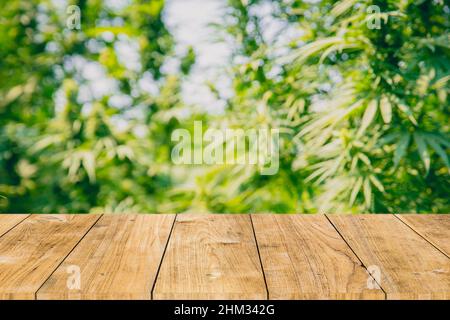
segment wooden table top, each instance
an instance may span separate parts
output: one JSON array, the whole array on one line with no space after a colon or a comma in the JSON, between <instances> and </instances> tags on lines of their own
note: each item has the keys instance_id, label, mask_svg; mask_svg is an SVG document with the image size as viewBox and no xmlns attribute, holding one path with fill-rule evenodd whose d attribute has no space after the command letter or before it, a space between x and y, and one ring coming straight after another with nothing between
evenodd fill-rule
<instances>
[{"instance_id":1,"label":"wooden table top","mask_svg":"<svg viewBox=\"0 0 450 320\"><path fill-rule=\"evenodd\" d=\"M20 215L0 214L0 299L272 299L450 299L450 215L234 215L230 214L204 215L197 214L159 215L142 214L136 215Z\"/></svg>"}]
</instances>

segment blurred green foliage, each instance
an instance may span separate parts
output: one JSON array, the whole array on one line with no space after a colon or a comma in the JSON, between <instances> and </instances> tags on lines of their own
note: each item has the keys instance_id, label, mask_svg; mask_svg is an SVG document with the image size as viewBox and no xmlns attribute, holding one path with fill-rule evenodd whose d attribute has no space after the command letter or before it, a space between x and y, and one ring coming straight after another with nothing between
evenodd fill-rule
<instances>
[{"instance_id":1,"label":"blurred green foliage","mask_svg":"<svg viewBox=\"0 0 450 320\"><path fill-rule=\"evenodd\" d=\"M194 48L189 48L184 57L175 57L173 38L165 26L163 16L164 0L135 0L120 8L109 6L107 1L93 0L68 1L81 7L81 30L68 30L66 7L49 0L4 1L0 18L0 212L220 212L247 213L253 212L304 213L329 212L427 212L450 213L449 115L450 47L448 1L416 0L339 1L261 0L225 0L223 23L217 29L233 50L228 72L232 82L232 96L227 98L211 83L211 89L227 106L223 115L204 114L183 102L180 89L196 60ZM202 167L175 166L170 159L172 130L182 127L190 129L195 118L212 127L255 128L277 128L281 130L280 171L274 176L262 176L257 167L246 165ZM168 73L163 67L167 59L179 59L179 71ZM270 28L264 8L270 8L270 21L277 24L276 34L267 35ZM382 12L378 15L369 9L376 4ZM125 47L131 55L124 58L119 54ZM369 28L378 20L381 28Z\"/></svg>"}]
</instances>

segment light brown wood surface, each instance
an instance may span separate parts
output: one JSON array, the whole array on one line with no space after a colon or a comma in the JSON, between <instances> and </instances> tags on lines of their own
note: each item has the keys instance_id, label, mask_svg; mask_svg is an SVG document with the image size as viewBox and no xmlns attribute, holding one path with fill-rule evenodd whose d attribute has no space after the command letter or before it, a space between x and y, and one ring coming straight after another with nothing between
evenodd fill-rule
<instances>
[{"instance_id":1,"label":"light brown wood surface","mask_svg":"<svg viewBox=\"0 0 450 320\"><path fill-rule=\"evenodd\" d=\"M407 215L397 215L398 219L399 218L444 253L450 258L450 215L438 214L431 215L423 214L409 214Z\"/></svg>"},{"instance_id":2,"label":"light brown wood surface","mask_svg":"<svg viewBox=\"0 0 450 320\"><path fill-rule=\"evenodd\" d=\"M389 299L450 299L450 260L433 246L392 215L360 215L356 216L328 215L330 219L350 246L366 267L380 268L381 274L380 284Z\"/></svg>"},{"instance_id":3,"label":"light brown wood surface","mask_svg":"<svg viewBox=\"0 0 450 320\"><path fill-rule=\"evenodd\" d=\"M46 282L37 294L37 299L151 299L151 291L162 256L176 215L122 215L104 215L95 225L88 234ZM72 280L68 280L74 266L80 271L79 288Z\"/></svg>"},{"instance_id":4,"label":"light brown wood surface","mask_svg":"<svg viewBox=\"0 0 450 320\"><path fill-rule=\"evenodd\" d=\"M98 219L98 215L33 215L0 238L0 299L34 299L36 293L39 288L76 245Z\"/></svg>"},{"instance_id":5,"label":"light brown wood surface","mask_svg":"<svg viewBox=\"0 0 450 320\"><path fill-rule=\"evenodd\" d=\"M153 293L153 299L267 299L267 293L250 219L250 215L188 215L178 215L175 224L160 270Z\"/></svg>"},{"instance_id":6,"label":"light brown wood surface","mask_svg":"<svg viewBox=\"0 0 450 320\"><path fill-rule=\"evenodd\" d=\"M252 215L256 236L267 283L270 299L384 299L386 294L378 287L368 287L368 283L374 283L371 277L325 216L321 215Z\"/></svg>"},{"instance_id":7,"label":"light brown wood surface","mask_svg":"<svg viewBox=\"0 0 450 320\"><path fill-rule=\"evenodd\" d=\"M0 293L0 299L262 299L364 299L368 298L409 299L450 299L450 259L447 254L449 242L449 215L329 215L325 216L285 215L177 215L87 215L0 215ZM80 288L73 287L73 279L79 269ZM367 274L366 269L374 273L372 278ZM381 284L380 288L373 278Z\"/></svg>"},{"instance_id":8,"label":"light brown wood surface","mask_svg":"<svg viewBox=\"0 0 450 320\"><path fill-rule=\"evenodd\" d=\"M21 214L23 215L15 214L1 214L0 217L0 237L9 231L13 228L18 224L29 216L29 214Z\"/></svg>"}]
</instances>

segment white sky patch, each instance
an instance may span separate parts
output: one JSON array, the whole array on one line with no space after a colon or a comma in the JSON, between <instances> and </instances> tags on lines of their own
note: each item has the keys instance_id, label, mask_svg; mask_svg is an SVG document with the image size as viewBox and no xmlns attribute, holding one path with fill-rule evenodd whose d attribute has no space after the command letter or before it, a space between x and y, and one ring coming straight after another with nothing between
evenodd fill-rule
<instances>
[{"instance_id":1,"label":"white sky patch","mask_svg":"<svg viewBox=\"0 0 450 320\"><path fill-rule=\"evenodd\" d=\"M312 97L312 104L310 108L311 111L314 112L323 112L328 110L329 108L329 101L325 100L319 96L317 95L316 95Z\"/></svg>"},{"instance_id":2,"label":"white sky patch","mask_svg":"<svg viewBox=\"0 0 450 320\"><path fill-rule=\"evenodd\" d=\"M132 128L132 130L133 134L139 138L144 138L148 133L148 127L144 125L137 125Z\"/></svg>"},{"instance_id":3,"label":"white sky patch","mask_svg":"<svg viewBox=\"0 0 450 320\"><path fill-rule=\"evenodd\" d=\"M129 121L125 119L119 115L113 115L110 120L117 132L126 132L130 129L130 125Z\"/></svg>"},{"instance_id":4,"label":"white sky patch","mask_svg":"<svg viewBox=\"0 0 450 320\"><path fill-rule=\"evenodd\" d=\"M225 4L225 0L167 0L164 11L166 25L175 38L177 55L183 55L189 46L193 47L197 57L196 63L192 70L187 81L183 84L182 91L183 98L187 104L199 105L202 109L212 113L222 112L224 107L224 102L217 100L206 85L206 81L211 81L221 88L225 94L230 91L228 81L223 77L224 71L231 54L231 50L226 44L215 41L216 31L208 24L213 23L220 23L222 18ZM174 62L168 61L168 65L165 70L177 67Z\"/></svg>"},{"instance_id":5,"label":"white sky patch","mask_svg":"<svg viewBox=\"0 0 450 320\"><path fill-rule=\"evenodd\" d=\"M55 104L55 109L56 113L59 113L63 111L68 101L65 93L62 87L58 89L55 94L55 100L54 98Z\"/></svg>"},{"instance_id":6,"label":"white sky patch","mask_svg":"<svg viewBox=\"0 0 450 320\"><path fill-rule=\"evenodd\" d=\"M84 57L78 55L76 56L66 57L64 63L64 70L68 73L73 73L75 82L76 80L80 85L77 100L80 104L85 104L102 98L106 96L112 95L118 92L118 84L116 80L107 76L106 70L104 68L100 63L86 60ZM63 102L62 98L55 101L57 110L61 109L63 105L59 105Z\"/></svg>"},{"instance_id":7,"label":"white sky patch","mask_svg":"<svg viewBox=\"0 0 450 320\"><path fill-rule=\"evenodd\" d=\"M175 52L178 57L183 56L189 46L193 47L197 57L196 62L190 74L182 86L182 94L185 102L212 113L219 113L223 111L225 102L217 99L210 91L205 82L209 81L215 84L225 97L232 95L231 83L224 71L231 55L231 51L227 44L214 41L218 31L208 25L212 23L220 23L223 16L226 0L167 0L164 11L166 24L175 38ZM120 109L129 106L131 99L122 95L118 95L118 85L116 81L108 76L103 66L96 62L89 61L81 56L70 56L65 59L64 68L66 72L73 73L75 79L80 85L77 102L85 106L84 113L89 112L91 102L100 99L105 96L111 95L109 102L112 106ZM131 71L139 72L142 68L140 60L138 43L125 36L119 36L114 45L114 49L117 54L119 62ZM158 84L149 73L145 72L143 77L138 80L137 90L141 90L155 96L159 94ZM168 58L162 69L164 73L177 73L179 69L179 59ZM113 0L107 2L108 9L119 12L129 4L131 0ZM97 52L104 46L95 39L88 46L91 52ZM116 38L113 33L105 32L102 36L104 41L111 42ZM56 101L56 108L61 110L65 102L60 93ZM98 25L115 25L109 21L101 20ZM57 2L58 8L62 9L61 2ZM120 123L123 128L124 123ZM119 20L117 25L121 24Z\"/></svg>"},{"instance_id":8,"label":"white sky patch","mask_svg":"<svg viewBox=\"0 0 450 320\"><path fill-rule=\"evenodd\" d=\"M117 80L107 77L106 72L104 68L100 63L90 61L86 62L82 65L81 74L85 81L80 87L80 90L78 100L81 104L93 100L100 100L102 97L110 95L118 91Z\"/></svg>"},{"instance_id":9,"label":"white sky patch","mask_svg":"<svg viewBox=\"0 0 450 320\"><path fill-rule=\"evenodd\" d=\"M114 95L109 98L108 103L111 106L118 109L123 109L127 107L130 107L133 101L131 97L127 95L121 94L122 95L119 94L115 95Z\"/></svg>"},{"instance_id":10,"label":"white sky patch","mask_svg":"<svg viewBox=\"0 0 450 320\"><path fill-rule=\"evenodd\" d=\"M131 4L131 0L108 0L106 1L105 2L105 6L110 9L114 11L118 12L122 10Z\"/></svg>"},{"instance_id":11,"label":"white sky patch","mask_svg":"<svg viewBox=\"0 0 450 320\"><path fill-rule=\"evenodd\" d=\"M140 90L152 96L158 96L160 91L159 87L154 79L152 74L150 72L146 71L138 82L138 87L139 85Z\"/></svg>"},{"instance_id":12,"label":"white sky patch","mask_svg":"<svg viewBox=\"0 0 450 320\"><path fill-rule=\"evenodd\" d=\"M138 43L124 36L125 37L119 37L119 41L114 43L114 48L117 54L119 62L123 65L129 70L139 72L142 68L140 60L139 47Z\"/></svg>"},{"instance_id":13,"label":"white sky patch","mask_svg":"<svg viewBox=\"0 0 450 320\"><path fill-rule=\"evenodd\" d=\"M177 74L180 66L180 63L179 59L172 57L166 57L164 63L161 67L161 72L165 74Z\"/></svg>"},{"instance_id":14,"label":"white sky patch","mask_svg":"<svg viewBox=\"0 0 450 320\"><path fill-rule=\"evenodd\" d=\"M189 46L193 47L197 57L196 62L188 77L183 81L182 92L183 100L189 105L195 106L210 113L222 113L225 106L225 101L217 99L207 86L207 82L211 82L216 86L222 97L227 98L232 96L231 80L226 71L229 66L232 50L231 44L224 41L218 41L218 30L209 25L214 22L220 24L223 20L227 0L166 0L164 11L164 20L169 30L175 38L175 50L176 58L168 58L162 69L163 73L177 73L179 69L179 58L183 56ZM118 88L118 83L107 75L106 70L98 62L90 62L80 56L75 56L67 58L64 67L66 71L74 71L74 79L81 84L79 95L79 102L84 104L108 95L113 95L109 101L111 105L117 108L125 108L132 100L122 96L117 96ZM273 42L277 44L270 54L277 56L282 55L286 43L300 36L297 28L288 28L287 23L272 18L273 8L271 3L263 3L254 7L254 14L262 19L264 38L269 42ZM137 42L123 35L114 42L114 49L117 54L119 62L132 72L138 72L142 70L139 52L139 46ZM137 81L137 85L133 92L135 96L139 90L154 96L159 94L158 83L153 78L149 72L145 72L142 78ZM132 0L113 0L108 2L108 7L115 11L120 11L128 5ZM103 46L100 41L94 40L89 44L90 52L98 52ZM280 66L275 66L268 76L275 77L281 72ZM106 33L102 35L105 41L114 41L115 35Z\"/></svg>"}]
</instances>

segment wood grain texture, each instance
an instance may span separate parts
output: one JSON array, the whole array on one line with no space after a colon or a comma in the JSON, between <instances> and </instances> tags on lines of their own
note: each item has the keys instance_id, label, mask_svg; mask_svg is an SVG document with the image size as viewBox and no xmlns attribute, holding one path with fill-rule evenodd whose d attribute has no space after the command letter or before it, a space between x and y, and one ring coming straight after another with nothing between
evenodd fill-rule
<instances>
[{"instance_id":1,"label":"wood grain texture","mask_svg":"<svg viewBox=\"0 0 450 320\"><path fill-rule=\"evenodd\" d=\"M0 299L34 299L36 293L39 288L75 246L99 217L95 215L32 215L9 232L0 238Z\"/></svg>"},{"instance_id":2,"label":"wood grain texture","mask_svg":"<svg viewBox=\"0 0 450 320\"><path fill-rule=\"evenodd\" d=\"M252 215L255 232L268 287L269 299L385 299L385 294L379 287L375 289L369 289L366 283L374 281L325 216L319 215L314 216L296 215L271 215Z\"/></svg>"},{"instance_id":3,"label":"wood grain texture","mask_svg":"<svg viewBox=\"0 0 450 320\"><path fill-rule=\"evenodd\" d=\"M387 299L450 299L450 260L446 256L392 215L361 215L357 216L329 215L330 219L366 267L372 266L380 268L381 274L381 285L387 295Z\"/></svg>"},{"instance_id":4,"label":"wood grain texture","mask_svg":"<svg viewBox=\"0 0 450 320\"><path fill-rule=\"evenodd\" d=\"M198 215L184 214L178 216L163 260L153 293L153 299L267 299L267 294L250 218L248 215Z\"/></svg>"},{"instance_id":5,"label":"wood grain texture","mask_svg":"<svg viewBox=\"0 0 450 320\"><path fill-rule=\"evenodd\" d=\"M124 215L105 215L100 219L76 248L46 282L37 294L37 299L151 299L151 291L162 256L176 215ZM76 266L80 271L80 289L73 286L69 289L67 283L71 270L71 266Z\"/></svg>"},{"instance_id":6,"label":"wood grain texture","mask_svg":"<svg viewBox=\"0 0 450 320\"><path fill-rule=\"evenodd\" d=\"M29 216L29 214L0 214L0 237L6 233L17 225Z\"/></svg>"},{"instance_id":7,"label":"wood grain texture","mask_svg":"<svg viewBox=\"0 0 450 320\"><path fill-rule=\"evenodd\" d=\"M396 215L400 219L435 246L449 257L450 257L450 214L409 214L407 215Z\"/></svg>"}]
</instances>

